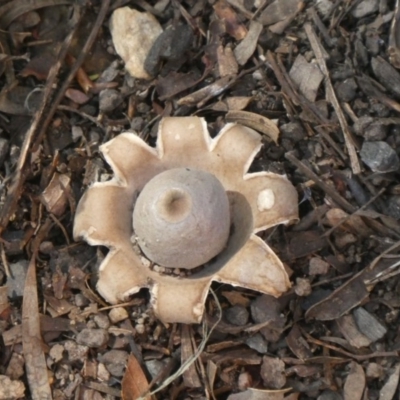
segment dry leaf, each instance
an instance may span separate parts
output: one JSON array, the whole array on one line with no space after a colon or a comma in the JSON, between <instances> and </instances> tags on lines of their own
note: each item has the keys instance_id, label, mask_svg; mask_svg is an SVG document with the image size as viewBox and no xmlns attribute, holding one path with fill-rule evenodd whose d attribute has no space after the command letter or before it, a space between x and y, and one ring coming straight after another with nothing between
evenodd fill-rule
<instances>
[{"instance_id":1,"label":"dry leaf","mask_svg":"<svg viewBox=\"0 0 400 400\"><path fill-rule=\"evenodd\" d=\"M194 349L192 343L193 335L193 331L190 325L182 324L181 331L181 365L184 365L188 360L193 358L196 349ZM184 370L183 377L184 383L186 387L195 388L202 386L199 376L197 372L195 363L191 363L185 371Z\"/></svg>"},{"instance_id":2,"label":"dry leaf","mask_svg":"<svg viewBox=\"0 0 400 400\"><path fill-rule=\"evenodd\" d=\"M237 61L240 65L244 65L253 54L256 48L258 39L261 32L263 28L262 24L258 22L253 20L250 24L249 31L247 35L241 43L235 48L234 53Z\"/></svg>"},{"instance_id":3,"label":"dry leaf","mask_svg":"<svg viewBox=\"0 0 400 400\"><path fill-rule=\"evenodd\" d=\"M121 395L123 400L135 400L141 397L145 393L149 390L149 385L146 377L142 368L136 358L132 353L129 357L127 367L122 382L122 390ZM144 400L150 400L153 398L150 396L146 396Z\"/></svg>"},{"instance_id":4,"label":"dry leaf","mask_svg":"<svg viewBox=\"0 0 400 400\"><path fill-rule=\"evenodd\" d=\"M349 374L344 385L344 400L360 400L362 399L366 381L365 374L362 366L355 362L351 362L351 369Z\"/></svg>"},{"instance_id":5,"label":"dry leaf","mask_svg":"<svg viewBox=\"0 0 400 400\"><path fill-rule=\"evenodd\" d=\"M55 173L51 181L42 194L42 200L48 212L49 212L57 216L59 216L63 214L68 203L68 198L67 193L70 189L70 178L68 175Z\"/></svg>"},{"instance_id":6,"label":"dry leaf","mask_svg":"<svg viewBox=\"0 0 400 400\"><path fill-rule=\"evenodd\" d=\"M38 308L37 282L36 277L35 254L32 258L28 268L25 285L22 309L22 336L23 350L25 361L27 376L32 400L52 400L52 395L48 379L48 372L44 353L42 347L43 344L40 331L40 321Z\"/></svg>"},{"instance_id":7,"label":"dry leaf","mask_svg":"<svg viewBox=\"0 0 400 400\"><path fill-rule=\"evenodd\" d=\"M231 111L226 114L226 122L232 122L246 126L258 131L262 133L277 143L279 135L279 130L276 124L271 120L261 115L250 112L244 111Z\"/></svg>"},{"instance_id":8,"label":"dry leaf","mask_svg":"<svg viewBox=\"0 0 400 400\"><path fill-rule=\"evenodd\" d=\"M388 379L382 388L379 395L379 400L390 400L394 397L399 381L400 368L400 364L397 364L393 369Z\"/></svg>"},{"instance_id":9,"label":"dry leaf","mask_svg":"<svg viewBox=\"0 0 400 400\"><path fill-rule=\"evenodd\" d=\"M237 40L240 40L246 37L247 33L246 27L239 21L236 13L229 5L225 0L219 0L213 7L218 17L225 22L226 28L227 33L233 37Z\"/></svg>"}]
</instances>

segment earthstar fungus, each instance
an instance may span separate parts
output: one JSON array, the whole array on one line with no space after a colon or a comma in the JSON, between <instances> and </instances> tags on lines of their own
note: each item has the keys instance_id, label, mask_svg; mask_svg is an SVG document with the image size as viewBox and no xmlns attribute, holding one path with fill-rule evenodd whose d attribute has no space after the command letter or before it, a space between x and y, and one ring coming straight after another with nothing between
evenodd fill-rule
<instances>
[{"instance_id":1,"label":"earthstar fungus","mask_svg":"<svg viewBox=\"0 0 400 400\"><path fill-rule=\"evenodd\" d=\"M150 147L134 133L123 133L101 146L102 153L114 172L114 178L107 182L93 184L83 196L78 206L74 224L74 239L84 239L91 245L109 246L110 251L100 267L97 290L112 305L123 301L144 287L150 289L154 311L160 320L166 322L199 323L203 315L205 299L212 281L222 282L277 296L285 292L291 285L281 261L256 233L278 224L290 222L298 218L296 191L285 176L267 172L248 173L249 166L261 147L261 136L250 128L232 124L226 125L214 139L210 137L204 120L196 117L170 117L160 121L156 148ZM149 264L170 268L178 268L189 272L186 277L163 274Z\"/></svg>"}]
</instances>

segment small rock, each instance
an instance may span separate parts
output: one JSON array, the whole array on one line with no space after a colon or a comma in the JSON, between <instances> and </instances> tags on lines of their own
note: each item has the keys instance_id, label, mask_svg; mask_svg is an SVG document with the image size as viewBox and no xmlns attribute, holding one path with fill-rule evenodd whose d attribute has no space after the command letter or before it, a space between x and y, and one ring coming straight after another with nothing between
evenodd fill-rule
<instances>
[{"instance_id":1,"label":"small rock","mask_svg":"<svg viewBox=\"0 0 400 400\"><path fill-rule=\"evenodd\" d=\"M54 362L58 362L63 359L64 346L60 344L55 344L55 345L51 347L49 354L49 355L52 359Z\"/></svg>"},{"instance_id":2,"label":"small rock","mask_svg":"<svg viewBox=\"0 0 400 400\"><path fill-rule=\"evenodd\" d=\"M334 241L336 246L340 249L342 249L349 245L357 242L357 237L353 234L349 232L348 233L344 232L339 232L341 233L336 233L334 236Z\"/></svg>"},{"instance_id":3,"label":"small rock","mask_svg":"<svg viewBox=\"0 0 400 400\"><path fill-rule=\"evenodd\" d=\"M362 307L354 308L353 315L356 323L360 331L371 340L374 341L380 340L387 332L387 328L371 314Z\"/></svg>"},{"instance_id":4,"label":"small rock","mask_svg":"<svg viewBox=\"0 0 400 400\"><path fill-rule=\"evenodd\" d=\"M22 381L15 380L13 381L8 377L4 375L0 375L0 400L10 400L19 399L24 397L25 387Z\"/></svg>"},{"instance_id":5,"label":"small rock","mask_svg":"<svg viewBox=\"0 0 400 400\"><path fill-rule=\"evenodd\" d=\"M101 381L108 381L110 378L110 374L103 363L99 363L97 367L97 378Z\"/></svg>"},{"instance_id":6,"label":"small rock","mask_svg":"<svg viewBox=\"0 0 400 400\"><path fill-rule=\"evenodd\" d=\"M79 332L76 338L77 343L86 346L90 348L96 348L101 347L107 343L109 338L108 332L103 329L84 329L80 332Z\"/></svg>"},{"instance_id":7,"label":"small rock","mask_svg":"<svg viewBox=\"0 0 400 400\"><path fill-rule=\"evenodd\" d=\"M110 321L107 315L102 313L101 313L94 315L94 321L99 328L103 329L107 329L111 326Z\"/></svg>"},{"instance_id":8,"label":"small rock","mask_svg":"<svg viewBox=\"0 0 400 400\"><path fill-rule=\"evenodd\" d=\"M123 99L123 98L120 92L114 89L105 89L100 92L99 97L99 108L101 112L110 112L112 111L122 103Z\"/></svg>"},{"instance_id":9,"label":"small rock","mask_svg":"<svg viewBox=\"0 0 400 400\"><path fill-rule=\"evenodd\" d=\"M249 317L249 313L245 307L239 305L235 305L235 306L229 308L225 310L224 315L228 323L239 326L247 324Z\"/></svg>"},{"instance_id":10,"label":"small rock","mask_svg":"<svg viewBox=\"0 0 400 400\"><path fill-rule=\"evenodd\" d=\"M358 18L362 18L379 10L379 0L364 0L360 2L359 2L353 10L352 13L353 17Z\"/></svg>"},{"instance_id":11,"label":"small rock","mask_svg":"<svg viewBox=\"0 0 400 400\"><path fill-rule=\"evenodd\" d=\"M400 196L398 195L392 195L394 196L389 196L387 203L386 214L396 219L400 219Z\"/></svg>"},{"instance_id":12,"label":"small rock","mask_svg":"<svg viewBox=\"0 0 400 400\"><path fill-rule=\"evenodd\" d=\"M335 85L336 93L339 99L340 100L344 102L349 102L353 100L355 98L357 91L358 86L354 78L350 78L338 83Z\"/></svg>"},{"instance_id":13,"label":"small rock","mask_svg":"<svg viewBox=\"0 0 400 400\"><path fill-rule=\"evenodd\" d=\"M381 365L371 362L373 363L368 363L366 371L366 377L374 379L379 378L379 379L383 377L384 373L384 369Z\"/></svg>"},{"instance_id":14,"label":"small rock","mask_svg":"<svg viewBox=\"0 0 400 400\"><path fill-rule=\"evenodd\" d=\"M385 142L381 141L371 142L365 141L362 146L360 154L362 160L372 171L377 172L387 172L394 171L398 169L400 164L399 159L395 151Z\"/></svg>"},{"instance_id":15,"label":"small rock","mask_svg":"<svg viewBox=\"0 0 400 400\"><path fill-rule=\"evenodd\" d=\"M356 134L362 136L363 136L365 129L375 121L375 120L373 117L369 116L362 116L356 120L353 126L353 128Z\"/></svg>"},{"instance_id":16,"label":"small rock","mask_svg":"<svg viewBox=\"0 0 400 400\"><path fill-rule=\"evenodd\" d=\"M239 390L243 391L252 386L253 380L251 374L246 371L240 374L238 378L238 386Z\"/></svg>"},{"instance_id":17,"label":"small rock","mask_svg":"<svg viewBox=\"0 0 400 400\"><path fill-rule=\"evenodd\" d=\"M13 352L7 368L6 370L6 374L10 379L15 380L19 379L20 378L24 375L25 371L24 370L24 366L25 360L23 356L15 352Z\"/></svg>"},{"instance_id":18,"label":"small rock","mask_svg":"<svg viewBox=\"0 0 400 400\"><path fill-rule=\"evenodd\" d=\"M117 308L113 308L109 313L109 317L112 323L115 324L124 320L128 318L129 317L128 313L125 308L121 307L115 307Z\"/></svg>"},{"instance_id":19,"label":"small rock","mask_svg":"<svg viewBox=\"0 0 400 400\"><path fill-rule=\"evenodd\" d=\"M8 153L9 149L9 141L3 138L0 138L0 167L2 166Z\"/></svg>"},{"instance_id":20,"label":"small rock","mask_svg":"<svg viewBox=\"0 0 400 400\"><path fill-rule=\"evenodd\" d=\"M267 388L276 389L281 389L286 383L286 377L284 373L285 365L283 361L277 358L269 357L264 355L260 373L260 374Z\"/></svg>"},{"instance_id":21,"label":"small rock","mask_svg":"<svg viewBox=\"0 0 400 400\"><path fill-rule=\"evenodd\" d=\"M299 296L307 296L311 294L312 290L311 285L309 280L305 278L296 278L296 285L294 289L296 294Z\"/></svg>"},{"instance_id":22,"label":"small rock","mask_svg":"<svg viewBox=\"0 0 400 400\"><path fill-rule=\"evenodd\" d=\"M146 12L142 13L128 7L123 7L115 10L112 15L110 21L110 30L114 46L119 56L124 60L126 69L131 76L140 79L151 79L151 77L144 68L144 64L149 52L158 36L163 32L162 28L154 16Z\"/></svg>"},{"instance_id":23,"label":"small rock","mask_svg":"<svg viewBox=\"0 0 400 400\"><path fill-rule=\"evenodd\" d=\"M64 344L64 347L68 354L68 359L71 361L84 361L87 355L89 348L86 346L80 345L75 342L71 340L67 340Z\"/></svg>"},{"instance_id":24,"label":"small rock","mask_svg":"<svg viewBox=\"0 0 400 400\"><path fill-rule=\"evenodd\" d=\"M74 296L75 301L75 305L78 307L85 307L89 305L89 300L81 293L79 293Z\"/></svg>"},{"instance_id":25,"label":"small rock","mask_svg":"<svg viewBox=\"0 0 400 400\"><path fill-rule=\"evenodd\" d=\"M164 362L156 359L152 359L154 360L149 360L144 362L145 365L150 375L153 379L165 368L165 366Z\"/></svg>"},{"instance_id":26,"label":"small rock","mask_svg":"<svg viewBox=\"0 0 400 400\"><path fill-rule=\"evenodd\" d=\"M9 266L11 272L11 276L7 278L8 296L13 300L23 296L26 274L28 267L28 263L26 260L22 260L15 263L10 263Z\"/></svg>"},{"instance_id":27,"label":"small rock","mask_svg":"<svg viewBox=\"0 0 400 400\"><path fill-rule=\"evenodd\" d=\"M373 123L366 128L363 135L364 135L365 139L369 141L378 141L382 140L386 138L388 129L388 125L377 123Z\"/></svg>"},{"instance_id":28,"label":"small rock","mask_svg":"<svg viewBox=\"0 0 400 400\"><path fill-rule=\"evenodd\" d=\"M307 136L306 132L305 132L300 123L295 122L289 122L291 123L284 124L280 126L281 136L281 138L289 139L293 141L295 143L306 138Z\"/></svg>"},{"instance_id":29,"label":"small rock","mask_svg":"<svg viewBox=\"0 0 400 400\"><path fill-rule=\"evenodd\" d=\"M253 349L262 354L264 354L268 352L268 344L261 334L258 333L253 336L250 337L245 340L246 345Z\"/></svg>"},{"instance_id":30,"label":"small rock","mask_svg":"<svg viewBox=\"0 0 400 400\"><path fill-rule=\"evenodd\" d=\"M127 363L128 357L128 352L121 350L111 350L98 357L99 361L103 363L108 371L115 377L122 377Z\"/></svg>"},{"instance_id":31,"label":"small rock","mask_svg":"<svg viewBox=\"0 0 400 400\"><path fill-rule=\"evenodd\" d=\"M323 275L327 273L329 269L330 265L325 261L321 259L318 257L314 257L310 259L309 264L309 274L312 275Z\"/></svg>"}]
</instances>

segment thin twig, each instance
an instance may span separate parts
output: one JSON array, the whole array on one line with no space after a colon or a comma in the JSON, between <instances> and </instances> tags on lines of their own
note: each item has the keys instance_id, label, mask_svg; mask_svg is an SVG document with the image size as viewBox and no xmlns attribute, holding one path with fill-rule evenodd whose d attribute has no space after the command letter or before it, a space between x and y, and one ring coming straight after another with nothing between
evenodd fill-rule
<instances>
[{"instance_id":1,"label":"thin twig","mask_svg":"<svg viewBox=\"0 0 400 400\"><path fill-rule=\"evenodd\" d=\"M291 153L286 153L285 158L295 165L299 170L330 196L335 202L345 210L350 213L354 213L357 209L345 199L332 187L328 185L324 182L309 168L305 164L299 160Z\"/></svg>"},{"instance_id":2,"label":"thin twig","mask_svg":"<svg viewBox=\"0 0 400 400\"><path fill-rule=\"evenodd\" d=\"M349 155L352 170L354 174L358 174L361 172L361 168L353 141L347 122L335 93L333 86L330 80L329 73L323 53L323 49L313 28L310 23L306 23L304 28L312 48L321 71L325 78L326 98L332 105L338 118L344 136L345 142Z\"/></svg>"}]
</instances>

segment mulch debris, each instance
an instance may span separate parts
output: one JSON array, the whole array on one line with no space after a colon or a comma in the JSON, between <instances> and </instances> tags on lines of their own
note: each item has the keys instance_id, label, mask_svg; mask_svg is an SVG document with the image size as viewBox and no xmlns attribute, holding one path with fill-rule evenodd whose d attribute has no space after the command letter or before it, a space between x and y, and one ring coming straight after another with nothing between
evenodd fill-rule
<instances>
[{"instance_id":1,"label":"mulch debris","mask_svg":"<svg viewBox=\"0 0 400 400\"><path fill-rule=\"evenodd\" d=\"M195 0L127 1L18 0L1 2L0 9L0 389L0 400L27 399L68 399L83 400L140 399L317 400L395 399L399 397L400 305L400 174L400 48L398 44L400 1L390 0L331 1L273 0ZM72 228L76 206L85 189L94 182L108 180L113 174L99 154L99 146L124 131L130 130L153 145L161 117L190 115L205 117L211 132L216 133L226 122L236 122L255 129L263 136L264 146L249 170L285 173L299 191L300 220L297 225L275 227L261 234L283 261L294 286L279 299L247 290L214 283L215 298L209 295L203 325L162 324L153 314L147 291L142 291L126 303L111 307L95 292L96 272L108 250L72 241ZM209 338L206 329L217 324Z\"/></svg>"}]
</instances>

